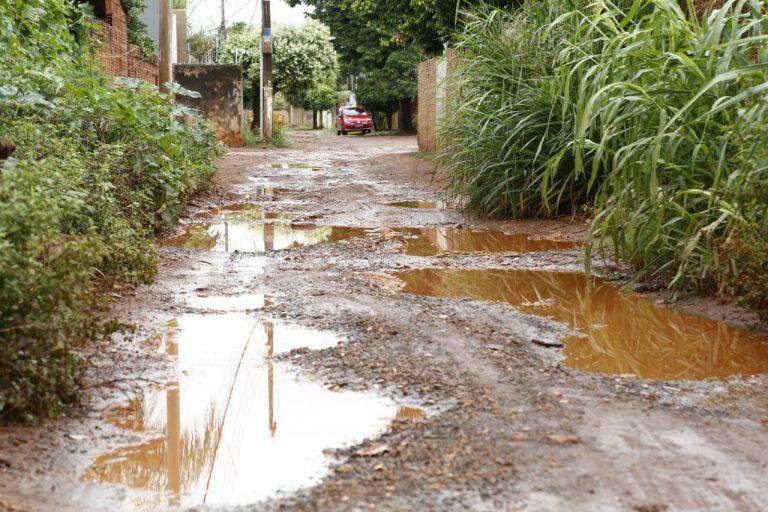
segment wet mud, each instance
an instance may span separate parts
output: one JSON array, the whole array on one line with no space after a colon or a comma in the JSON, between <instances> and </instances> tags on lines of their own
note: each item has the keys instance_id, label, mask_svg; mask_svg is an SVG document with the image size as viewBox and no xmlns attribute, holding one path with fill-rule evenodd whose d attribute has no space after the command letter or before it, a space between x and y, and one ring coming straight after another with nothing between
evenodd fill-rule
<instances>
[{"instance_id":1,"label":"wet mud","mask_svg":"<svg viewBox=\"0 0 768 512\"><path fill-rule=\"evenodd\" d=\"M623 291L615 281L588 281L581 271L584 219L507 222L478 219L445 200L431 162L409 156L416 148L415 137L344 138L310 131L293 133L294 149L233 150L218 162L218 192L193 204L180 226L161 238L161 266L156 284L116 290L113 315L134 327L92 348L87 380L90 400L69 416L40 427L4 426L0 431L0 509L73 511L96 510L503 510L508 511L763 510L768 466L768 364L765 328L743 311L724 305L701 307L691 298L685 311L665 303L664 296ZM609 261L594 261L599 274L622 274Z\"/></svg>"}]
</instances>

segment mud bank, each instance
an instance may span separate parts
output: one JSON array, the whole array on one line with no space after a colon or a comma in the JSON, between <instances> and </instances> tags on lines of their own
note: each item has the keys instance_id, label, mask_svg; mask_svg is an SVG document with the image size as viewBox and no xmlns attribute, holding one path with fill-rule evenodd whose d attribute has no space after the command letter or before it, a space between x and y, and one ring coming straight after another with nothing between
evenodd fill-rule
<instances>
[{"instance_id":1,"label":"mud bank","mask_svg":"<svg viewBox=\"0 0 768 512\"><path fill-rule=\"evenodd\" d=\"M317 132L298 132L292 149L232 151L220 161L219 194L199 200L180 226L165 236L157 284L119 292L114 313L136 329L96 347L89 377L93 393L85 410L42 427L4 427L0 435L0 506L13 510L162 510L175 507L220 510L762 510L768 479L768 391L768 350L763 333L742 329L751 319L739 311L692 300L685 311L670 311L655 297L618 293L611 283L587 285L580 273L580 243L587 227L583 221L485 222L448 205L431 179L431 163L407 155L416 150L414 137L335 137ZM743 320L734 327L715 322L723 314Z\"/></svg>"}]
</instances>

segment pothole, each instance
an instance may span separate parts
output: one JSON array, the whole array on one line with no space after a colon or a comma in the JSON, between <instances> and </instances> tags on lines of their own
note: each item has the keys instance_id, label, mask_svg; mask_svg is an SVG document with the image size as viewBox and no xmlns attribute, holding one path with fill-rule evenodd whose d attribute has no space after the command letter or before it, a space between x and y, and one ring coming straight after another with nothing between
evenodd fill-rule
<instances>
[{"instance_id":1,"label":"pothole","mask_svg":"<svg viewBox=\"0 0 768 512\"><path fill-rule=\"evenodd\" d=\"M265 253L313 245L326 242L333 242L365 236L366 229L334 226L294 225L287 222L256 222L223 220L219 223L207 222L193 223L186 225L182 233L164 240L165 245L177 247L223 252Z\"/></svg>"},{"instance_id":2,"label":"pothole","mask_svg":"<svg viewBox=\"0 0 768 512\"><path fill-rule=\"evenodd\" d=\"M541 252L555 250L571 249L580 246L574 242L531 238L528 234L520 232L507 233L502 231L490 230L477 230L469 228L446 226L432 226L434 227L404 228L395 230L396 236L401 238L406 244L405 254L420 256L430 256L445 252L480 252L489 253L512 252Z\"/></svg>"},{"instance_id":3,"label":"pothole","mask_svg":"<svg viewBox=\"0 0 768 512\"><path fill-rule=\"evenodd\" d=\"M192 218L215 218L238 219L260 220L291 219L290 215L285 213L265 211L262 203L234 203L217 207L210 210L196 213Z\"/></svg>"},{"instance_id":4,"label":"pothole","mask_svg":"<svg viewBox=\"0 0 768 512\"><path fill-rule=\"evenodd\" d=\"M706 318L688 315L631 292L623 292L615 286L598 279L591 283L583 273L533 271L525 270L460 270L418 269L395 274L404 284L403 292L418 295L445 297L462 297L492 301L505 301L526 312L550 318L567 325L574 333L564 339L564 364L581 370L609 374L633 374L642 378L665 380L692 380L764 373L768 371L768 337Z\"/></svg>"},{"instance_id":5,"label":"pothole","mask_svg":"<svg viewBox=\"0 0 768 512\"><path fill-rule=\"evenodd\" d=\"M452 209L457 206L453 203L442 201L409 200L405 200L403 201L396 201L385 203L385 205L395 207L412 209L435 210L441 210Z\"/></svg>"},{"instance_id":6,"label":"pothole","mask_svg":"<svg viewBox=\"0 0 768 512\"><path fill-rule=\"evenodd\" d=\"M398 403L374 393L330 390L317 383L300 377L285 363L272 362L270 356L298 349L319 349L335 345L340 340L333 333L253 318L244 313L188 314L169 324L167 333L162 338L164 351L177 359L178 378L165 389L150 393L124 407L112 410L107 419L117 426L153 437L148 441L125 447L99 457L83 477L85 481L119 484L136 490L130 494L134 508L145 510L161 510L178 506L247 504L316 484L328 473L334 461L326 453L330 450L354 444L382 433L393 419L420 419L425 411Z\"/></svg>"}]
</instances>

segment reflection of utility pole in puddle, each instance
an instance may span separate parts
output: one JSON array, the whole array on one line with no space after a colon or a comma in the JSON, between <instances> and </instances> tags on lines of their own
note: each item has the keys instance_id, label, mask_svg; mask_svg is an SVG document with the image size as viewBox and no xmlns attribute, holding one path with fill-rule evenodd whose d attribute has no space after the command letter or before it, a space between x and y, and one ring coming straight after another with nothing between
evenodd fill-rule
<instances>
[{"instance_id":1,"label":"reflection of utility pole in puddle","mask_svg":"<svg viewBox=\"0 0 768 512\"><path fill-rule=\"evenodd\" d=\"M180 429L180 392L178 382L173 382L166 391L166 428L167 458L166 462L167 468L167 488L171 492L170 505L175 507L180 505L181 487L181 452ZM176 357L178 356L178 342L174 333L166 338L166 354Z\"/></svg>"},{"instance_id":2,"label":"reflection of utility pole in puddle","mask_svg":"<svg viewBox=\"0 0 768 512\"><path fill-rule=\"evenodd\" d=\"M225 252L229 254L229 245L228 226L228 222L225 218L223 221L224 227L224 238Z\"/></svg>"},{"instance_id":3,"label":"reflection of utility pole in puddle","mask_svg":"<svg viewBox=\"0 0 768 512\"><path fill-rule=\"evenodd\" d=\"M264 223L264 238L265 252L271 252L274 250L275 228L274 224L270 223Z\"/></svg>"},{"instance_id":4,"label":"reflection of utility pole in puddle","mask_svg":"<svg viewBox=\"0 0 768 512\"><path fill-rule=\"evenodd\" d=\"M264 322L265 329L267 340L268 371L268 407L269 411L268 416L268 426L272 437L274 437L277 427L276 422L274 419L274 379L273 366L271 358L274 353L274 322Z\"/></svg>"}]
</instances>

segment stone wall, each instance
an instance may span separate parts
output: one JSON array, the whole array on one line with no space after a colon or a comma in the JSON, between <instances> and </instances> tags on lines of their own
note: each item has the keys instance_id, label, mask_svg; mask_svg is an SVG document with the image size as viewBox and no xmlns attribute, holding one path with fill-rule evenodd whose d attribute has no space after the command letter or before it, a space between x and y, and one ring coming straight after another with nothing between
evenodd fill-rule
<instances>
[{"instance_id":1,"label":"stone wall","mask_svg":"<svg viewBox=\"0 0 768 512\"><path fill-rule=\"evenodd\" d=\"M230 146L243 146L242 128L244 119L243 98L243 77L241 65L231 64L175 64L174 69L174 79L183 87L200 93L202 98L191 98L187 96L177 96L176 101L202 112L216 133L219 140Z\"/></svg>"},{"instance_id":2,"label":"stone wall","mask_svg":"<svg viewBox=\"0 0 768 512\"><path fill-rule=\"evenodd\" d=\"M148 59L143 58L138 47L128 43L127 18L120 0L98 0L98 7L94 11L101 18L93 20L95 34L101 43L94 49L94 56L107 74L117 77L130 77L142 79L155 85L159 85L159 64L156 58Z\"/></svg>"}]
</instances>

